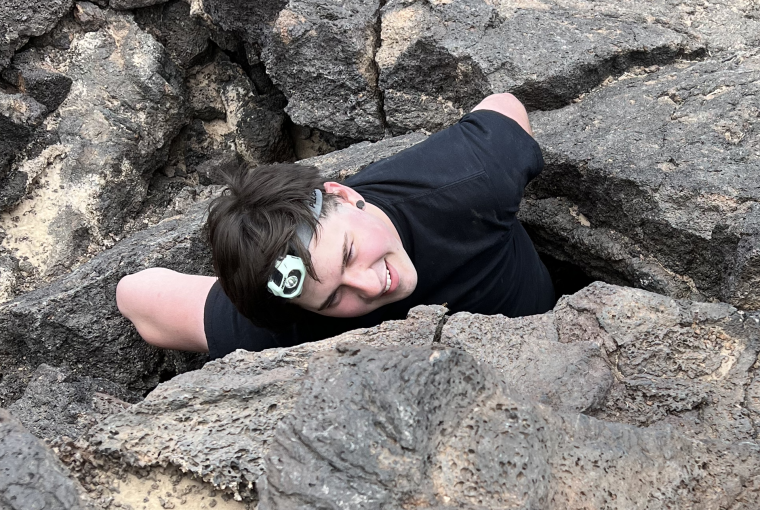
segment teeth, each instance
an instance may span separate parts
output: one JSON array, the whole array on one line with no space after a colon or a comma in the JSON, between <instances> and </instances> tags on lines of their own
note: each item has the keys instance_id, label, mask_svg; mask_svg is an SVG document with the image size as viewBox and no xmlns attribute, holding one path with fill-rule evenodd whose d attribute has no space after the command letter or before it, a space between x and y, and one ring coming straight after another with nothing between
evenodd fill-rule
<instances>
[{"instance_id":1,"label":"teeth","mask_svg":"<svg viewBox=\"0 0 760 510\"><path fill-rule=\"evenodd\" d=\"M388 291L390 289L391 283L391 278L389 270L386 267L386 284L385 288L384 293Z\"/></svg>"}]
</instances>

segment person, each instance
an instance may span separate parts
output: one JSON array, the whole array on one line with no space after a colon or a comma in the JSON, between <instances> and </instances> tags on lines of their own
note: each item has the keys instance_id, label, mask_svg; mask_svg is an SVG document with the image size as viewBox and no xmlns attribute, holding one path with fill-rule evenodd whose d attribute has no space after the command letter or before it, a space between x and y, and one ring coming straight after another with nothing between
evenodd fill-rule
<instances>
[{"instance_id":1,"label":"person","mask_svg":"<svg viewBox=\"0 0 760 510\"><path fill-rule=\"evenodd\" d=\"M183 274L155 267L122 278L115 293L119 309L146 341L158 347L208 352L213 360L237 349L261 350L323 339L357 328L373 326L385 320L405 318L409 309L420 304L444 304L449 310L516 317L546 312L554 306L555 298L550 276L516 215L526 185L543 169L543 159L523 105L511 94L489 95L458 123L397 154L372 164L343 183L321 181L317 169L293 164L265 165L231 177L227 192L211 205L207 225L216 277Z\"/></svg>"}]
</instances>

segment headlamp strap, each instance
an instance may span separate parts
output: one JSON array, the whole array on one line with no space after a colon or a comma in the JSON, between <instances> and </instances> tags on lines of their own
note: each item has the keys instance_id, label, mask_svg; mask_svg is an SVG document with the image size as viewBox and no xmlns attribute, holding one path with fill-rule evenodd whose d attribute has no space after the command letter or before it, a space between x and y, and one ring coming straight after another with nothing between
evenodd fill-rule
<instances>
[{"instance_id":1,"label":"headlamp strap","mask_svg":"<svg viewBox=\"0 0 760 510\"><path fill-rule=\"evenodd\" d=\"M301 295L306 274L305 265L300 257L288 254L278 259L275 265L275 271L269 279L267 286L268 290L276 296L291 299ZM296 235L304 248L308 250L314 232L307 223L297 225ZM315 189L313 195L313 201L309 206L315 219L319 219L322 209L323 199L321 190Z\"/></svg>"}]
</instances>

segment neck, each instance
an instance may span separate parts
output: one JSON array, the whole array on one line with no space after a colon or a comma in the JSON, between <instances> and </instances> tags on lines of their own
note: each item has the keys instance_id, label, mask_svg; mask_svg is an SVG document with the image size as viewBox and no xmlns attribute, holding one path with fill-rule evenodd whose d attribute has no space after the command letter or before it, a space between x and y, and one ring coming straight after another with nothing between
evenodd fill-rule
<instances>
[{"instance_id":1,"label":"neck","mask_svg":"<svg viewBox=\"0 0 760 510\"><path fill-rule=\"evenodd\" d=\"M369 203L365 203L365 211L368 213L380 218L393 233L398 240L401 241L400 236L395 226L386 213L379 208Z\"/></svg>"}]
</instances>

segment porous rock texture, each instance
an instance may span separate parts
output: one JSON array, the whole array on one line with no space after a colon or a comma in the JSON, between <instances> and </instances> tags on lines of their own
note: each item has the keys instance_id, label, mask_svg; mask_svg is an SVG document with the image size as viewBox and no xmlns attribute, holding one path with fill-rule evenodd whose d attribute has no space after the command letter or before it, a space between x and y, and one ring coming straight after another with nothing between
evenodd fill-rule
<instances>
[{"instance_id":1,"label":"porous rock texture","mask_svg":"<svg viewBox=\"0 0 760 510\"><path fill-rule=\"evenodd\" d=\"M274 24L272 41L264 50L264 61L274 81L289 98L286 110L296 124L308 125L344 137L376 140L382 138L385 132L380 92L377 86L378 74L374 58L379 37L376 20L380 6L380 0L357 2L325 2L321 0L291 0L279 14Z\"/></svg>"},{"instance_id":2,"label":"porous rock texture","mask_svg":"<svg viewBox=\"0 0 760 510\"><path fill-rule=\"evenodd\" d=\"M0 5L0 71L7 66L15 51L27 43L30 37L42 35L51 30L72 6L74 0L1 0Z\"/></svg>"},{"instance_id":3,"label":"porous rock texture","mask_svg":"<svg viewBox=\"0 0 760 510\"><path fill-rule=\"evenodd\" d=\"M465 313L454 314L442 328L440 344L465 350L482 363L490 365L503 376L505 384L521 395L559 410L582 412L605 420L643 426L667 423L676 426L681 433L705 439L710 438L731 442L757 440L759 420L755 374L760 344L760 325L757 316L739 311L727 304L681 301L638 289L625 288L597 282L572 295L561 298L553 310L545 314L514 319Z\"/></svg>"},{"instance_id":4,"label":"porous rock texture","mask_svg":"<svg viewBox=\"0 0 760 510\"><path fill-rule=\"evenodd\" d=\"M582 102L553 112L537 112L532 116L533 126L544 153L547 168L529 187L520 217L531 228L539 248L560 259L573 261L594 277L637 286L678 297L700 297L724 301L744 309L760 309L760 138L756 135L760 122L760 106L755 99L760 91L760 56L737 56L724 59L674 65L650 74L626 77L588 94Z\"/></svg>"},{"instance_id":5,"label":"porous rock texture","mask_svg":"<svg viewBox=\"0 0 760 510\"><path fill-rule=\"evenodd\" d=\"M145 197L149 181L146 177L166 159L170 140L179 132L185 113L184 87L180 73L160 44L136 25L129 16L108 11L105 16L108 25L94 32L73 32L69 50L32 47L15 56L11 68L18 68L22 74L30 66L62 74L72 81L68 95L37 129L37 139L15 163L13 180L26 180L17 202L0 217L0 228L4 231L3 248L27 264L27 272L42 278L61 274L96 251L113 244L123 227L139 210Z\"/></svg>"},{"instance_id":6,"label":"porous rock texture","mask_svg":"<svg viewBox=\"0 0 760 510\"><path fill-rule=\"evenodd\" d=\"M432 347L398 347L383 350L360 346L314 356L293 412L279 423L266 459L266 476L259 480L261 510L293 508L516 508L525 509L750 507L757 506L760 466L758 445L729 446L686 438L673 427L646 429L600 421L583 415L556 413L505 388L494 371L462 351Z\"/></svg>"},{"instance_id":7,"label":"porous rock texture","mask_svg":"<svg viewBox=\"0 0 760 510\"><path fill-rule=\"evenodd\" d=\"M27 430L5 409L0 409L0 508L11 510L44 509L78 510L85 508L81 500L76 482L70 479L66 470L51 450Z\"/></svg>"},{"instance_id":8,"label":"porous rock texture","mask_svg":"<svg viewBox=\"0 0 760 510\"><path fill-rule=\"evenodd\" d=\"M319 407L313 403L294 406L310 387L313 355L335 351L346 357L367 345L380 349L396 346L436 346L465 352L482 366L488 366L506 393L572 417L565 420L606 438L599 452L627 450L633 438L644 437L644 441L660 441L676 450L702 444L727 464L715 464L713 474L736 464L737 473L758 467L743 467L739 444L757 441L760 387L754 375L760 344L760 317L741 312L728 305L679 301L645 291L597 283L571 296L563 297L551 313L515 319L460 313L445 319L443 307L416 307L407 318L311 344L256 353L237 352L159 386L144 401L107 418L91 429L87 439L90 450L132 466L177 466L249 500L257 498L252 486L265 470L263 460L269 454L277 466L272 444L296 444L305 437L300 431L275 432L275 426L288 416L309 421ZM370 383L355 385L344 380L335 387L348 396L352 387L362 388L349 408L365 406L393 416L375 416L381 430L394 431L413 444L438 434L416 423L402 435L390 403L400 397L390 389L401 380L413 386L418 380L393 372L396 361L387 363L387 374ZM425 467L416 475L396 473L393 466L418 462L395 451L376 470L383 479L414 477L409 490L432 470ZM673 472L688 473L688 462L699 464L708 451L698 449L672 460ZM304 480L276 486L285 492L305 490L314 480ZM484 442L476 451L452 450L449 458L477 456L489 448ZM555 449L551 441L540 435L532 439L537 449ZM334 420L356 432L357 417ZM469 377L449 374L449 384L462 384ZM436 386L423 400L437 401L441 392ZM690 478L685 482L692 494L702 481ZM320 472L313 465L301 471L288 465L286 472ZM621 484L628 475L623 470L612 476ZM614 508L634 508L624 497ZM462 398L475 403L476 396L463 391ZM732 473L723 490L739 479ZM600 473L585 465L577 472ZM523 485L504 482L507 491ZM478 490L491 490L472 479ZM494 502L482 505L487 508L500 507ZM371 463L370 456L356 463ZM428 387L420 382L416 392ZM552 491L562 485L552 481Z\"/></svg>"},{"instance_id":9,"label":"porous rock texture","mask_svg":"<svg viewBox=\"0 0 760 510\"><path fill-rule=\"evenodd\" d=\"M51 443L63 438L77 439L92 426L109 414L129 406L129 402L141 401L141 395L127 391L122 387L105 379L93 378L86 375L75 376L62 369L43 364L35 371L21 398L7 408L34 435Z\"/></svg>"},{"instance_id":10,"label":"porous rock texture","mask_svg":"<svg viewBox=\"0 0 760 510\"><path fill-rule=\"evenodd\" d=\"M494 92L513 92L530 108L551 109L560 107L596 85L607 75L620 72L634 65L651 65L671 61L677 56L697 52L702 46L686 35L658 24L648 23L640 16L611 16L602 9L566 9L561 6L537 2L525 5L477 0L435 2L399 0L387 2L382 13L382 45L377 55L387 121L392 131L398 134L410 129L437 130L456 121L488 94Z\"/></svg>"},{"instance_id":11,"label":"porous rock texture","mask_svg":"<svg viewBox=\"0 0 760 510\"><path fill-rule=\"evenodd\" d=\"M118 281L125 275L150 267L160 266L191 274L211 274L210 257L202 232L208 203L201 202L189 208L182 216L170 218L123 241L51 284L27 293L0 306L0 406L6 406L20 397L34 370L42 363L65 367L72 376L85 376L102 378L127 387L133 391L144 392L156 386L160 379L200 365L205 356L156 349L144 342L127 320L119 312L114 298Z\"/></svg>"},{"instance_id":12,"label":"porous rock texture","mask_svg":"<svg viewBox=\"0 0 760 510\"><path fill-rule=\"evenodd\" d=\"M123 412L111 416L91 429L87 441L97 454L118 458L123 463L136 467L159 466L175 466L196 475L220 488L231 490L238 497L254 498L253 486L263 471L263 457L269 448L276 424L293 410L293 404L300 393L301 383L314 353L333 349L343 344L360 342L378 346L409 345L429 345L433 342L441 319L446 310L441 307L418 307L411 311L407 320L386 322L377 327L348 333L326 340L285 349L272 349L259 353L237 351L220 360L209 363L201 370L180 375L156 388L146 399Z\"/></svg>"}]
</instances>

